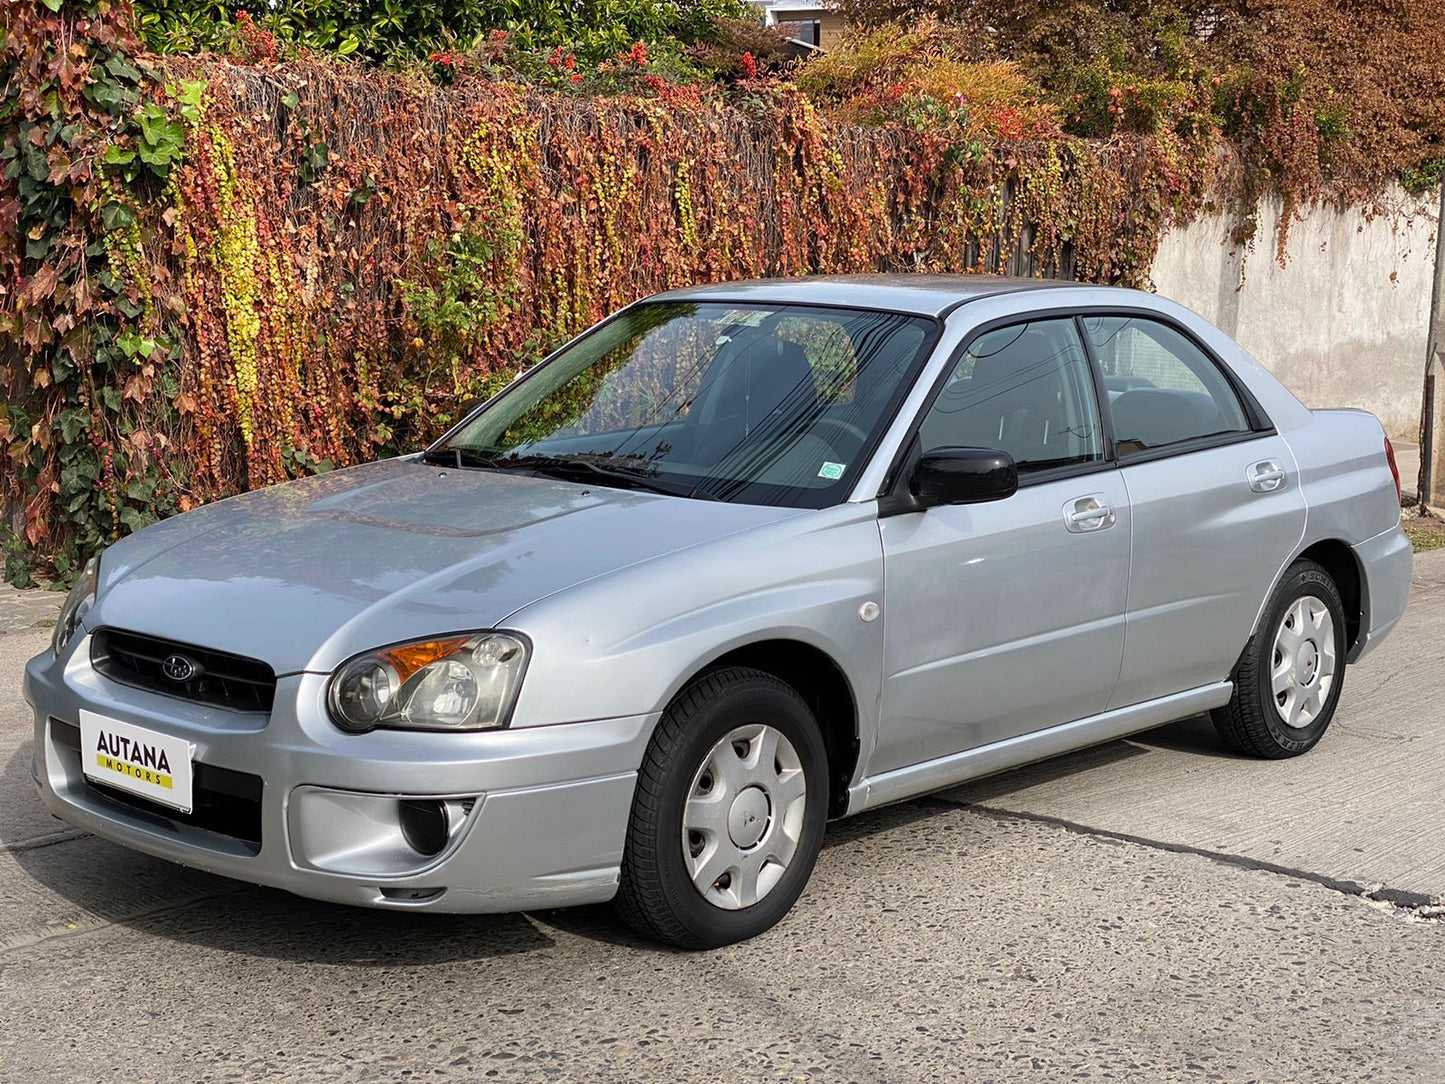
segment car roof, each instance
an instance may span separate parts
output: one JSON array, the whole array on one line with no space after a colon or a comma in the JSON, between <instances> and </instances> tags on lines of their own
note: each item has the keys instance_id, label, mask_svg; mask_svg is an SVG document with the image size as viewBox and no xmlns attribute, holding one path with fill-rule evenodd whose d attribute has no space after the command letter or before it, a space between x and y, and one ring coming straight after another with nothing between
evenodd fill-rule
<instances>
[{"instance_id":1,"label":"car roof","mask_svg":"<svg viewBox=\"0 0 1445 1084\"><path fill-rule=\"evenodd\" d=\"M952 309L971 300L1004 294L1091 285L1064 280L1004 277L987 274L958 275L903 273L895 274L849 275L747 280L703 285L668 291L647 299L651 301L676 301L681 300L785 303L846 306L940 317Z\"/></svg>"}]
</instances>

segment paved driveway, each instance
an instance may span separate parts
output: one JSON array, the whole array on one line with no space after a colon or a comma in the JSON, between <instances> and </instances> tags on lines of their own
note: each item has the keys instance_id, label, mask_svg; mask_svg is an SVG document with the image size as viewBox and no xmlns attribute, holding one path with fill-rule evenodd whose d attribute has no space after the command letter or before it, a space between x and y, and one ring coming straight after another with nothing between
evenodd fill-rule
<instances>
[{"instance_id":1,"label":"paved driveway","mask_svg":"<svg viewBox=\"0 0 1445 1084\"><path fill-rule=\"evenodd\" d=\"M682 955L639 943L602 908L479 918L382 914L312 903L173 867L72 831L40 812L29 778L29 723L18 695L19 666L49 635L35 628L0 638L0 1080L571 1080L578 1081L1269 1080L1439 1080L1445 1072L1445 928L1418 905L1440 890L1445 672L1445 553L1421 556L1416 596L1403 629L1350 676L1340 717L1325 744L1303 760L1269 766L1226 757L1196 720L834 826L810 889L789 921L760 939L716 953Z\"/></svg>"}]
</instances>

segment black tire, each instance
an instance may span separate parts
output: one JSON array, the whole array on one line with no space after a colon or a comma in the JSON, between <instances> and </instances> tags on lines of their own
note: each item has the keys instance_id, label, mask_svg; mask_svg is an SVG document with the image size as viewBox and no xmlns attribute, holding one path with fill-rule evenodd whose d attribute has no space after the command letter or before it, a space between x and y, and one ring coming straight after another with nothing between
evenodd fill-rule
<instances>
[{"instance_id":1,"label":"black tire","mask_svg":"<svg viewBox=\"0 0 1445 1084\"><path fill-rule=\"evenodd\" d=\"M705 673L681 691L665 712L649 744L639 775L625 844L616 909L633 928L644 935L686 949L714 948L748 939L770 929L790 910L807 883L822 844L828 803L827 755L817 723L801 697L789 685L761 671L734 667ZM713 748L737 727L755 724L770 725L789 740L804 772L803 821L796 848L779 880L755 903L732 911L707 900L693 882L686 863L682 838L684 807L696 777Z\"/></svg>"},{"instance_id":2,"label":"black tire","mask_svg":"<svg viewBox=\"0 0 1445 1084\"><path fill-rule=\"evenodd\" d=\"M1234 689L1230 703L1210 713L1215 726L1224 742L1239 753L1269 759L1282 759L1301 755L1318 743L1332 720L1344 682L1346 643L1346 622L1340 593L1328 571L1314 561L1303 559L1294 563L1280 580L1264 610L1259 624L1232 673ZM1277 707L1270 676L1275 662L1276 635L1286 614L1296 602L1309 596L1323 602L1332 620L1335 667L1329 691L1323 698L1322 706L1305 727L1287 726Z\"/></svg>"}]
</instances>

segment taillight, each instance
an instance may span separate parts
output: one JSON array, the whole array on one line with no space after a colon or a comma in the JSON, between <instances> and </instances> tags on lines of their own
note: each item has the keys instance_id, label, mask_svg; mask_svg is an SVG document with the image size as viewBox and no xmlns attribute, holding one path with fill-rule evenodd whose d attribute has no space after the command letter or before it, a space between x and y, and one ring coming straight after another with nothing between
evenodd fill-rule
<instances>
[{"instance_id":1,"label":"taillight","mask_svg":"<svg viewBox=\"0 0 1445 1084\"><path fill-rule=\"evenodd\" d=\"M1388 437L1385 437L1385 451L1387 459L1393 478L1397 494L1397 500L1402 500L1402 492L1400 476L1393 447Z\"/></svg>"}]
</instances>

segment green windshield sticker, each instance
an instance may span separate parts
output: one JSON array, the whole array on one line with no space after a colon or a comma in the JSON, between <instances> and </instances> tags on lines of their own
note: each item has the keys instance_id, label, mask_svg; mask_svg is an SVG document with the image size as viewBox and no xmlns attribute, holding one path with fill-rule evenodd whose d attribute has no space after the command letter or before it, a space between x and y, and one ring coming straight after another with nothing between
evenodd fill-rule
<instances>
[{"instance_id":1,"label":"green windshield sticker","mask_svg":"<svg viewBox=\"0 0 1445 1084\"><path fill-rule=\"evenodd\" d=\"M836 480L842 477L845 468L844 464L825 461L818 473L819 477L829 480Z\"/></svg>"}]
</instances>

